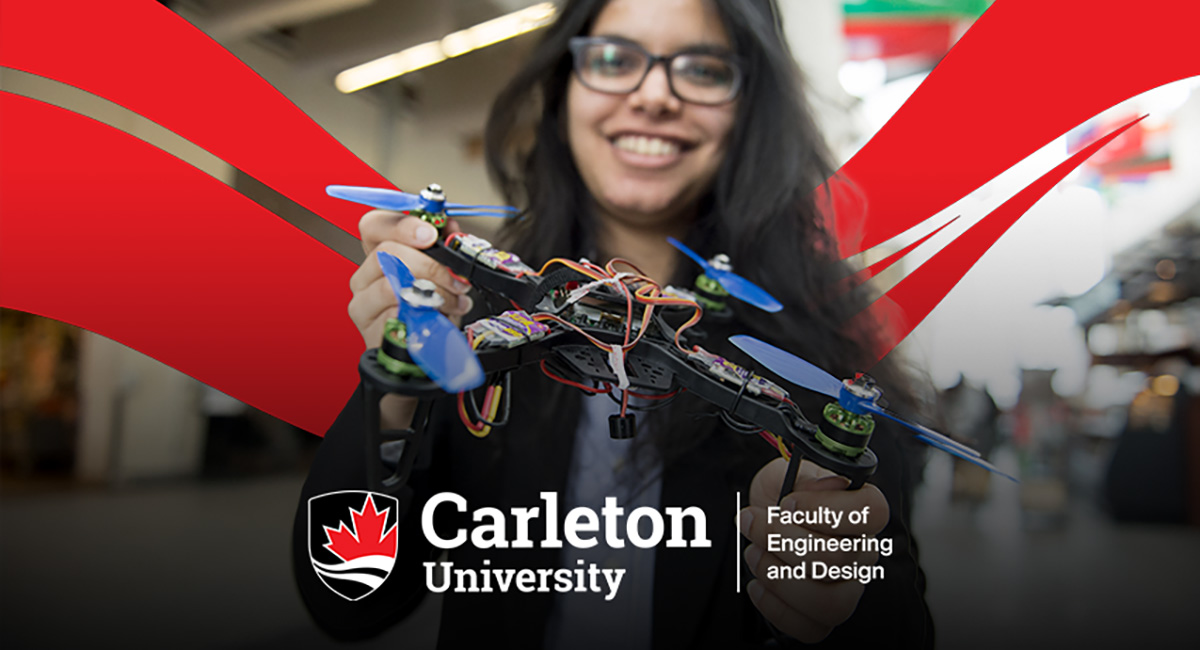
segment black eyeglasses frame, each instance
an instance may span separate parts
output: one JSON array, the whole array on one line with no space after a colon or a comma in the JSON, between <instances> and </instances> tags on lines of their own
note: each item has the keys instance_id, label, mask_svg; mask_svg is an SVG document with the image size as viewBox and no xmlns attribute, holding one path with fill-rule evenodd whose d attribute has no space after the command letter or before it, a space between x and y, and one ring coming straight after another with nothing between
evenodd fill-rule
<instances>
[{"instance_id":1,"label":"black eyeglasses frame","mask_svg":"<svg viewBox=\"0 0 1200 650\"><path fill-rule=\"evenodd\" d=\"M686 103L707 106L717 106L727 104L736 99L741 91L744 75L741 63L736 56L725 54L718 54L687 49L668 55L654 55L637 43L623 39L604 37L575 36L570 39L568 45L573 57L573 70L582 85L594 91L613 95L635 93L644 82L655 65L662 63L666 74L669 88L673 96ZM625 91L614 91L593 87L585 81L580 69L583 64L583 52L588 47L608 44L617 45L634 49L646 57L647 63L636 85ZM677 57L701 54L722 58L729 64L734 76L728 98L715 102L701 102L683 97L676 89L671 64Z\"/></svg>"}]
</instances>

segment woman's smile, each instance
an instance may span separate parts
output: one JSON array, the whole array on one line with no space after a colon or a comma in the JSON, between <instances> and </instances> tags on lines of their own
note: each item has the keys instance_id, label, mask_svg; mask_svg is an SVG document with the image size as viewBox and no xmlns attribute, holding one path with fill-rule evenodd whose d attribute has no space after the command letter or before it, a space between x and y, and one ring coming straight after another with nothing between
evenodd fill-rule
<instances>
[{"instance_id":1,"label":"woman's smile","mask_svg":"<svg viewBox=\"0 0 1200 650\"><path fill-rule=\"evenodd\" d=\"M694 149L694 144L676 137L634 132L624 132L610 139L620 161L632 167L654 169L666 167L678 163L687 152Z\"/></svg>"}]
</instances>

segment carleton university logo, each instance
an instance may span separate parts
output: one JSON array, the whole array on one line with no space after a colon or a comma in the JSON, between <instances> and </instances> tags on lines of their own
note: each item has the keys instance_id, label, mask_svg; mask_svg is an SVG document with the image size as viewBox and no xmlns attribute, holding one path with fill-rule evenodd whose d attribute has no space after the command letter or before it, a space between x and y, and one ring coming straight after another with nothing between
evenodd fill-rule
<instances>
[{"instance_id":1,"label":"carleton university logo","mask_svg":"<svg viewBox=\"0 0 1200 650\"><path fill-rule=\"evenodd\" d=\"M398 503L394 497L366 491L340 491L312 497L309 501L309 553L314 569L322 581L336 593L351 601L356 601L374 592L390 574L394 565L398 547L396 523Z\"/></svg>"}]
</instances>

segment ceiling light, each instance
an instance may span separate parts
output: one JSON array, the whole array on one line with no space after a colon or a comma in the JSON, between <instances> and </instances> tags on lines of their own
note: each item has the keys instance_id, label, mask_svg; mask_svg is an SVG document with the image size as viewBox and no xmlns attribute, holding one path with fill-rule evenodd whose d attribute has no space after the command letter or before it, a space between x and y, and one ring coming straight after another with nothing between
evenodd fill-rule
<instances>
[{"instance_id":1,"label":"ceiling light","mask_svg":"<svg viewBox=\"0 0 1200 650\"><path fill-rule=\"evenodd\" d=\"M1162 259L1156 264L1155 269L1157 276L1163 280L1171 280L1175 277L1176 271L1176 267L1172 259Z\"/></svg>"},{"instance_id":2,"label":"ceiling light","mask_svg":"<svg viewBox=\"0 0 1200 650\"><path fill-rule=\"evenodd\" d=\"M1172 397L1178 392L1179 386L1179 379L1172 375L1164 374L1154 378L1151 383L1151 390L1156 394L1163 397Z\"/></svg>"},{"instance_id":3,"label":"ceiling light","mask_svg":"<svg viewBox=\"0 0 1200 650\"><path fill-rule=\"evenodd\" d=\"M348 69L338 74L334 84L342 93L350 93L469 52L486 47L542 27L551 23L558 12L552 2L544 2L450 34L439 40L427 42Z\"/></svg>"}]
</instances>

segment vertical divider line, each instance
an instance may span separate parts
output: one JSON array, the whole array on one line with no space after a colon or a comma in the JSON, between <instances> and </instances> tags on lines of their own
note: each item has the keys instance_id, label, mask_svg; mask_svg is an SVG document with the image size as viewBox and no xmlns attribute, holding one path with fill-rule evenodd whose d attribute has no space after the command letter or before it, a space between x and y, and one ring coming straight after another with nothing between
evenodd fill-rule
<instances>
[{"instance_id":1,"label":"vertical divider line","mask_svg":"<svg viewBox=\"0 0 1200 650\"><path fill-rule=\"evenodd\" d=\"M734 547L735 551L736 579L736 593L741 594L741 574L740 541L740 513L741 509L740 502L740 491L736 491L736 498Z\"/></svg>"}]
</instances>

